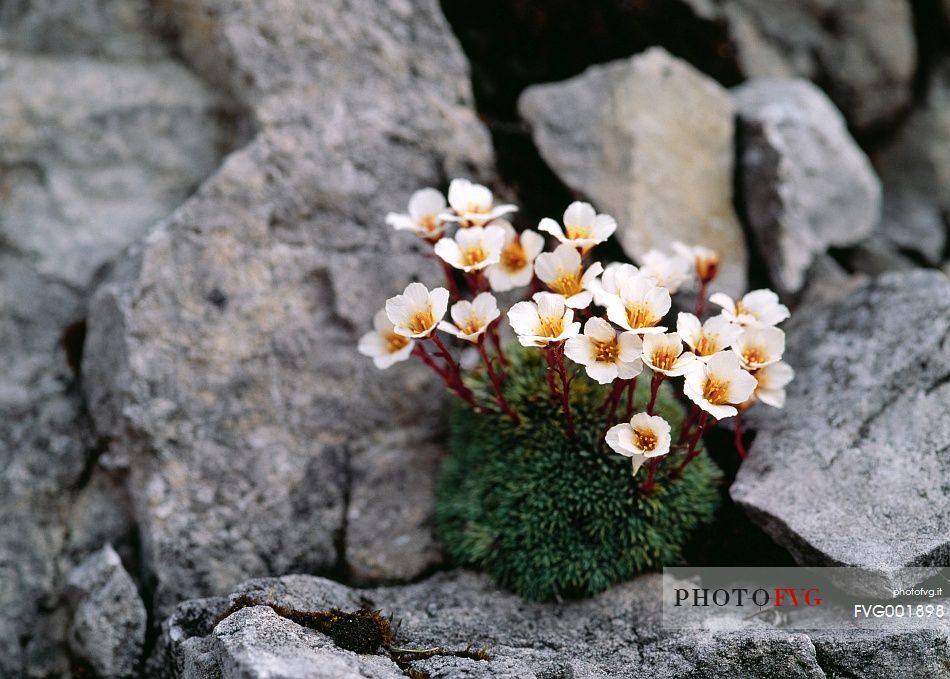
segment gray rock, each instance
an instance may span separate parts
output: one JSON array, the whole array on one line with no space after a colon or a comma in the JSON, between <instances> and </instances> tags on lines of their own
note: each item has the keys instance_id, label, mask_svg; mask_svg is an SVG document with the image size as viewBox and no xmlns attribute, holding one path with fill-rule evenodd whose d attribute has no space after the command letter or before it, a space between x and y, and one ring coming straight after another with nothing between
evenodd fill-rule
<instances>
[{"instance_id":1,"label":"gray rock","mask_svg":"<svg viewBox=\"0 0 950 679\"><path fill-rule=\"evenodd\" d=\"M737 51L740 68L751 78L783 78L798 76L823 83L832 98L854 127L866 129L889 122L910 104L916 63L916 48L910 4L901 0L829 0L818 2L807 0L728 0L723 7Z\"/></svg>"},{"instance_id":2,"label":"gray rock","mask_svg":"<svg viewBox=\"0 0 950 679\"><path fill-rule=\"evenodd\" d=\"M534 140L544 160L569 187L589 197L601 210L615 216L619 225L616 237L627 254L635 258L654 247L667 248L671 239L709 246L720 252L723 260L718 286L734 294L744 289L746 278L746 253L744 237L732 204L734 113L727 91L691 67L657 47L633 58L591 68L569 81L528 87L519 101L519 112L531 125Z\"/></svg>"},{"instance_id":3,"label":"gray rock","mask_svg":"<svg viewBox=\"0 0 950 679\"><path fill-rule=\"evenodd\" d=\"M947 225L950 221L950 62L945 62L935 76L924 105L914 110L892 143L877 156L876 160L884 187L883 219L879 231L880 236L895 248L915 253L932 265L938 264L943 258L947 242Z\"/></svg>"},{"instance_id":4,"label":"gray rock","mask_svg":"<svg viewBox=\"0 0 950 679\"><path fill-rule=\"evenodd\" d=\"M843 119L835 107L817 87L804 80L759 80L734 89L733 94L741 129L740 176L747 221L756 237L761 255L768 266L773 283L784 293L795 293L805 284L805 276L815 257L830 248L852 245L871 234L880 216L881 186L867 158L850 136Z\"/></svg>"},{"instance_id":5,"label":"gray rock","mask_svg":"<svg viewBox=\"0 0 950 679\"><path fill-rule=\"evenodd\" d=\"M473 113L465 61L435 1L271 3L248 1L176 3L171 9L182 52L202 75L233 93L257 127L252 141L229 156L214 176L153 233L95 297L89 324L83 383L99 434L112 440L110 453L130 459L130 487L143 542L145 569L155 577L157 610L166 611L184 597L225 593L246 576L297 571L347 573L364 580L415 577L441 560L431 529L432 473L438 449L429 443L441 431L441 392L422 365L402 364L382 374L355 351L358 337L369 329L373 313L414 278L435 284L438 268L420 254L418 241L384 225L386 211L403 209L413 189L442 184L453 175L488 177L492 163L490 140Z\"/></svg>"},{"instance_id":6,"label":"gray rock","mask_svg":"<svg viewBox=\"0 0 950 679\"><path fill-rule=\"evenodd\" d=\"M950 657L945 630L887 631L837 630L807 634L786 632L758 621L739 633L702 630L671 631L663 629L660 614L661 577L646 575L590 599L548 604L529 603L495 588L485 576L454 571L408 586L355 590L320 578L299 576L248 581L229 597L231 602L241 595L255 602L311 611L334 607L349 611L364 606L379 608L398 622L397 643L404 647L488 647L490 662L440 656L412 663L413 668L435 677L583 679L654 677L798 677L814 679L835 676L826 669L848 670L853 677L912 676L950 677L945 663ZM228 598L189 601L179 606L163 624L158 646L162 660L182 678L300 676L301 662L322 662L339 669L340 676L387 676L396 666L382 655L356 656L333 646L326 637L281 618L264 606L245 607L216 623L229 608Z\"/></svg>"},{"instance_id":7,"label":"gray rock","mask_svg":"<svg viewBox=\"0 0 950 679\"><path fill-rule=\"evenodd\" d=\"M900 252L894 242L886 237L879 229L868 238L855 246L845 253L845 262L849 269L860 275L876 276L886 272L899 271L910 271L920 268L918 264L906 254Z\"/></svg>"},{"instance_id":8,"label":"gray rock","mask_svg":"<svg viewBox=\"0 0 950 679\"><path fill-rule=\"evenodd\" d=\"M167 44L155 38L155 30L158 17L150 4L142 0L82 0L64 3L58 0L8 0L0 6L0 46L23 52L65 55L79 54L109 59L131 60L150 60L166 58L172 53Z\"/></svg>"},{"instance_id":9,"label":"gray rock","mask_svg":"<svg viewBox=\"0 0 950 679\"><path fill-rule=\"evenodd\" d=\"M889 582L898 567L947 564L950 553L950 490L945 481L950 473L950 411L946 410L950 389L950 280L939 272L888 273L835 302L815 309L789 328L786 359L796 370L784 411L765 408L749 411L758 434L730 492L734 500L800 563L810 565L852 565L864 569L870 577Z\"/></svg>"},{"instance_id":10,"label":"gray rock","mask_svg":"<svg viewBox=\"0 0 950 679\"><path fill-rule=\"evenodd\" d=\"M117 553L108 544L78 565L68 574L66 591L74 611L69 632L69 647L74 656L85 662L101 679L133 677L137 674L145 639L146 623L146 610L133 581L125 570Z\"/></svg>"},{"instance_id":11,"label":"gray rock","mask_svg":"<svg viewBox=\"0 0 950 679\"><path fill-rule=\"evenodd\" d=\"M168 45L151 32L147 1L23 2L16 0L0 4L0 358L5 367L0 376L0 631L0 676L62 676L70 670L64 642L70 622L62 603L63 578L78 561L107 542L128 546L133 530L129 503L119 473L108 471L78 388L77 362L82 351L86 305L93 288L122 250L183 200L216 165L221 151L221 103L201 82L170 57Z\"/></svg>"}]
</instances>

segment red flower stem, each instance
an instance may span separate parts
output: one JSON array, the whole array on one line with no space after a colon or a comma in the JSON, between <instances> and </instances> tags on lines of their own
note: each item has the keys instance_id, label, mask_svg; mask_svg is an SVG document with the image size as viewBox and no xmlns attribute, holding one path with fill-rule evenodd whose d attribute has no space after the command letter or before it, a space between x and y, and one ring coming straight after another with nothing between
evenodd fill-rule
<instances>
[{"instance_id":1,"label":"red flower stem","mask_svg":"<svg viewBox=\"0 0 950 679\"><path fill-rule=\"evenodd\" d=\"M600 406L601 410L609 409L608 422L608 426L619 403L620 398L627 385L627 381L622 379L617 379L612 383L610 392L607 397Z\"/></svg>"},{"instance_id":2,"label":"red flower stem","mask_svg":"<svg viewBox=\"0 0 950 679\"><path fill-rule=\"evenodd\" d=\"M635 396L637 381L637 377L632 378L634 379L628 381L627 405L624 417L624 420L629 420L632 418L635 404Z\"/></svg>"},{"instance_id":3,"label":"red flower stem","mask_svg":"<svg viewBox=\"0 0 950 679\"><path fill-rule=\"evenodd\" d=\"M436 364L430 355L426 351L421 343L417 343L412 350L412 354L418 357L444 380L447 386L451 387L450 378L445 369Z\"/></svg>"},{"instance_id":4,"label":"red flower stem","mask_svg":"<svg viewBox=\"0 0 950 679\"><path fill-rule=\"evenodd\" d=\"M450 293L450 297L452 301L458 301L461 297L456 281L453 267L447 262L437 255L432 255L438 260L442 267Z\"/></svg>"},{"instance_id":5,"label":"red flower stem","mask_svg":"<svg viewBox=\"0 0 950 679\"><path fill-rule=\"evenodd\" d=\"M466 280L471 290L476 294L487 291L488 285L484 270L476 270L467 274Z\"/></svg>"},{"instance_id":6,"label":"red flower stem","mask_svg":"<svg viewBox=\"0 0 950 679\"><path fill-rule=\"evenodd\" d=\"M684 443L688 437L693 424L699 411L699 407L695 404L692 404L689 412L681 428L680 434L677 443L678 445Z\"/></svg>"},{"instance_id":7,"label":"red flower stem","mask_svg":"<svg viewBox=\"0 0 950 679\"><path fill-rule=\"evenodd\" d=\"M444 359L452 373L458 375L460 372L459 367L455 360L444 344L434 331L433 331L428 338L436 345L440 357Z\"/></svg>"},{"instance_id":8,"label":"red flower stem","mask_svg":"<svg viewBox=\"0 0 950 679\"><path fill-rule=\"evenodd\" d=\"M562 387L558 390L566 423L566 431L568 438L572 441L576 441L576 435L574 424L572 411L570 406L569 389L569 383L564 365L563 348L563 343L549 344L547 348L547 352L549 364L555 373L559 376ZM553 387L553 379L549 382Z\"/></svg>"},{"instance_id":9,"label":"red flower stem","mask_svg":"<svg viewBox=\"0 0 950 679\"><path fill-rule=\"evenodd\" d=\"M700 281L694 313L701 321L704 313L708 283L705 279Z\"/></svg>"},{"instance_id":10,"label":"red flower stem","mask_svg":"<svg viewBox=\"0 0 950 679\"><path fill-rule=\"evenodd\" d=\"M520 424L520 418L518 414L510 405L505 398L499 377L496 374L491 361L484 347L484 337L480 337L477 344L477 348L482 359L486 366L487 372L494 389L496 396L497 403L508 416L512 418L516 425Z\"/></svg>"},{"instance_id":11,"label":"red flower stem","mask_svg":"<svg viewBox=\"0 0 950 679\"><path fill-rule=\"evenodd\" d=\"M543 285L539 278L536 275L532 277L531 286L531 291L529 297L533 297L533 295L543 290Z\"/></svg>"},{"instance_id":12,"label":"red flower stem","mask_svg":"<svg viewBox=\"0 0 950 679\"><path fill-rule=\"evenodd\" d=\"M501 344L498 330L500 323L500 319L498 319L491 324L488 331L497 356L503 367L504 366L508 366L509 362L503 351Z\"/></svg>"},{"instance_id":13,"label":"red flower stem","mask_svg":"<svg viewBox=\"0 0 950 679\"><path fill-rule=\"evenodd\" d=\"M697 446L708 421L708 413L704 410L700 417L697 427L688 447L687 453L683 461L674 470L673 474L678 477L687 466L698 454Z\"/></svg>"},{"instance_id":14,"label":"red flower stem","mask_svg":"<svg viewBox=\"0 0 950 679\"><path fill-rule=\"evenodd\" d=\"M554 381L555 369L552 362L551 347L547 346L543 349L547 365L546 374L549 390L553 399L557 399L559 398Z\"/></svg>"},{"instance_id":15,"label":"red flower stem","mask_svg":"<svg viewBox=\"0 0 950 679\"><path fill-rule=\"evenodd\" d=\"M470 389L466 386L462 380L460 370L458 365L444 344L434 332L427 338L432 340L436 347L441 358L446 361L447 366L446 375L446 382L451 390L474 409L478 412L486 412L486 409L476 401Z\"/></svg>"},{"instance_id":16,"label":"red flower stem","mask_svg":"<svg viewBox=\"0 0 950 679\"><path fill-rule=\"evenodd\" d=\"M658 372L654 372L651 382L651 393L649 402L647 406L647 414L652 416L654 413L654 409L659 389L666 376L662 373Z\"/></svg>"},{"instance_id":17,"label":"red flower stem","mask_svg":"<svg viewBox=\"0 0 950 679\"><path fill-rule=\"evenodd\" d=\"M641 484L640 488L641 492L646 493L650 492L655 485L655 479L660 460L660 457L654 457L650 459L648 473L646 480Z\"/></svg>"},{"instance_id":18,"label":"red flower stem","mask_svg":"<svg viewBox=\"0 0 950 679\"><path fill-rule=\"evenodd\" d=\"M740 458L744 460L747 456L747 451L743 443L742 428L741 413L737 413L735 421L734 439L734 443Z\"/></svg>"},{"instance_id":19,"label":"red flower stem","mask_svg":"<svg viewBox=\"0 0 950 679\"><path fill-rule=\"evenodd\" d=\"M600 408L609 407L605 421L605 425L599 441L599 449L602 450L605 443L605 438L607 433L614 423L614 418L623 393L627 385L627 380L618 379L612 385L611 391L608 397Z\"/></svg>"}]
</instances>

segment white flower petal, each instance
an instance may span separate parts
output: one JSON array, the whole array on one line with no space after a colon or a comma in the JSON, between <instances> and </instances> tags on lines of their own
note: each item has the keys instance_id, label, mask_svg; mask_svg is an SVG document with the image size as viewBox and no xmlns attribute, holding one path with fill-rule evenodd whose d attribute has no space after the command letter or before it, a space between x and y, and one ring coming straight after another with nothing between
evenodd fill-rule
<instances>
[{"instance_id":1,"label":"white flower petal","mask_svg":"<svg viewBox=\"0 0 950 679\"><path fill-rule=\"evenodd\" d=\"M612 364L600 362L592 362L586 366L586 371L589 377L600 384L609 384L618 378L618 369L616 364Z\"/></svg>"},{"instance_id":2,"label":"white flower petal","mask_svg":"<svg viewBox=\"0 0 950 679\"><path fill-rule=\"evenodd\" d=\"M435 189L431 188L425 188L415 192L411 197L408 206L410 216L417 222L428 216L432 216L440 214L446 208L446 200L442 193Z\"/></svg>"}]
</instances>

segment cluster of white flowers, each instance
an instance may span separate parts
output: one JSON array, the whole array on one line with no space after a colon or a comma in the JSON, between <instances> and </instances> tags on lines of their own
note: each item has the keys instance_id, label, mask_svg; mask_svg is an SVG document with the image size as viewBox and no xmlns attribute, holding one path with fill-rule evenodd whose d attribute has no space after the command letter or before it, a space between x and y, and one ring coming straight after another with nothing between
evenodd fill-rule
<instances>
[{"instance_id":1,"label":"cluster of white flowers","mask_svg":"<svg viewBox=\"0 0 950 679\"><path fill-rule=\"evenodd\" d=\"M396 229L412 232L431 244L445 271L448 287L429 290L419 283L411 283L402 295L392 297L374 319L374 330L363 337L358 348L382 369L416 354L434 369L457 395L481 410L461 378L460 367L438 336L438 330L476 346L495 390L495 405L518 421L519 416L506 402L503 390L505 357L497 334L501 315L495 293L531 286L531 300L515 302L506 315L522 346L540 348L547 357L549 388L564 410L567 435L574 436L566 358L579 365L594 382L613 385L606 408L605 442L615 451L632 459L634 474L644 462L651 461L646 487L651 488L659 459L679 447L686 451L677 473L697 454L697 443L709 421L737 416L756 401L782 408L792 368L781 360L785 342L784 332L776 326L790 315L772 290L755 290L736 300L718 292L707 299L722 309L718 315L703 320L707 288L719 270L719 255L711 249L672 242L670 253L654 250L644 254L638 265L587 261L593 248L608 239L618 227L615 220L583 202L574 202L565 210L561 224L545 217L537 227L558 241L552 250L544 253L545 237L531 229L518 233L505 217L518 209L510 204L497 205L489 188L458 178L449 185L448 200L434 188L421 189L410 198L407 214L389 214L385 220ZM653 411L659 387L667 378L683 378L682 393L694 404L676 443L671 440L671 425ZM689 287L699 290L694 313L678 312L674 332L668 319L674 294ZM634 414L635 381L646 365L651 374L650 398L643 411ZM475 297L471 301L460 298L460 278ZM618 425L614 420L626 393L626 414ZM737 420L736 441L742 455L741 434ZM453 223L458 227L452 236L447 232ZM431 341L434 355L423 347ZM448 311L452 322L443 320Z\"/></svg>"}]
</instances>

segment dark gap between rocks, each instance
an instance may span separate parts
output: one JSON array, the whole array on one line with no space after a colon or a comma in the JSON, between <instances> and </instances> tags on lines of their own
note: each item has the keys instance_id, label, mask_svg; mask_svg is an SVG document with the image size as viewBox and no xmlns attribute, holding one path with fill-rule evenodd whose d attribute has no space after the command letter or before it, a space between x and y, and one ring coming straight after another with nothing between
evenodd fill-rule
<instances>
[{"instance_id":1,"label":"dark gap between rocks","mask_svg":"<svg viewBox=\"0 0 950 679\"><path fill-rule=\"evenodd\" d=\"M595 0L581 4L573 0L550 0L542 4L521 0L488 0L476 4L465 0L441 0L442 8L470 63L476 109L492 135L501 185L510 190L521 208L515 219L521 227L534 228L543 216L560 217L569 202L583 197L574 193L548 168L534 144L527 126L518 119L517 99L528 85L561 80L579 74L592 65L627 57L659 44L728 87L742 81L725 25L698 17L687 4L678 0ZM617 245L609 258L620 261L627 260Z\"/></svg>"}]
</instances>

